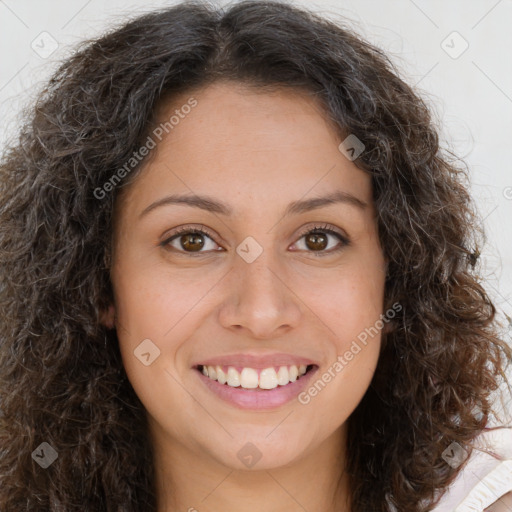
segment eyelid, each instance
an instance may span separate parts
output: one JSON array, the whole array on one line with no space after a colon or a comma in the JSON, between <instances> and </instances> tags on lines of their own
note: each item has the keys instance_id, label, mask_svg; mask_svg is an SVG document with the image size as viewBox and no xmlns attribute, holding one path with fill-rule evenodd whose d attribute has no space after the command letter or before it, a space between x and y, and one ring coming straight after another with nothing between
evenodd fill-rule
<instances>
[{"instance_id":1,"label":"eyelid","mask_svg":"<svg viewBox=\"0 0 512 512\"><path fill-rule=\"evenodd\" d=\"M304 230L299 233L298 238L300 238L305 235L315 231L324 231L330 233L335 234L341 238L348 245L350 242L348 235L341 230L335 226L327 223L317 223L312 226L307 226Z\"/></svg>"},{"instance_id":2,"label":"eyelid","mask_svg":"<svg viewBox=\"0 0 512 512\"><path fill-rule=\"evenodd\" d=\"M167 242L170 239L178 235L179 234L193 232L198 232L203 233L207 235L214 240L215 235L206 227L200 224L189 224L187 225L181 226L172 230L164 235L164 239L163 242Z\"/></svg>"}]
</instances>

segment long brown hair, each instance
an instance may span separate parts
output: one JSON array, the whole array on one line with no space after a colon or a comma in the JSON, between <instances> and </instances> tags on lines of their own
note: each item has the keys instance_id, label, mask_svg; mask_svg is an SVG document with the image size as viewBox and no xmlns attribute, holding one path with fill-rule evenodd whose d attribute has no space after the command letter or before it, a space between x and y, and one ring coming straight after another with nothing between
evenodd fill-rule
<instances>
[{"instance_id":1,"label":"long brown hair","mask_svg":"<svg viewBox=\"0 0 512 512\"><path fill-rule=\"evenodd\" d=\"M472 440L486 428L492 405L491 394L498 386L512 351L500 337L494 306L480 282L476 255L484 240L468 190L466 167L441 148L428 106L404 80L385 53L361 39L347 27L285 3L248 0L223 9L199 2L188 2L141 16L82 46L64 62L44 88L20 132L18 141L5 149L0 168L0 410L0 511L154 511L156 499L144 407L136 396L124 372L115 331L100 325L100 314L113 300L109 271L113 210L119 190L135 178L138 168L114 190L99 199L97 192L144 142L160 101L176 93L226 78L258 87L279 86L305 89L316 96L342 134L354 134L366 147L355 163L371 175L381 244L389 263L385 288L386 310L396 302L402 306L384 337L380 359L371 385L349 420L348 460L353 512L383 511L427 511L462 468L448 465L441 454L454 441L470 452ZM44 470L35 456L46 442L59 456Z\"/></svg>"}]
</instances>

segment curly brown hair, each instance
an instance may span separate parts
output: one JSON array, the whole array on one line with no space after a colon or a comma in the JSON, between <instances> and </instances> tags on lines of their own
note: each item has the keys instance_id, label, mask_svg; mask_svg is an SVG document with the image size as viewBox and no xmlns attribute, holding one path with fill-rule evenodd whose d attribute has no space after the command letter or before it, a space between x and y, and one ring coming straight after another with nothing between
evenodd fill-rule
<instances>
[{"instance_id":1,"label":"curly brown hair","mask_svg":"<svg viewBox=\"0 0 512 512\"><path fill-rule=\"evenodd\" d=\"M144 142L159 104L167 97L225 78L257 87L280 86L305 89L316 96L343 135L354 134L366 147L355 163L371 175L381 244L389 262L385 290L385 310L397 302L403 307L384 336L380 358L372 383L348 422L348 471L351 479L352 511L429 511L463 466L454 469L443 460L442 453L453 441L471 451L473 439L485 429L493 409L492 396L505 372L512 350L501 338L495 307L482 286L475 255L485 239L467 189L468 171L450 151L442 150L429 106L405 81L387 55L344 26L288 4L271 1L245 1L224 9L200 2L188 2L140 16L83 45L60 66L41 93L21 129L19 139L4 150L0 168L0 407L0 511L156 511L152 446L148 442L145 409L130 385L122 364L116 332L101 325L101 315L113 301L110 264L113 213L120 186L100 200L95 193ZM43 441L56 448L58 459L43 472L31 455ZM131 183L142 166L142 162L121 185Z\"/></svg>"}]
</instances>

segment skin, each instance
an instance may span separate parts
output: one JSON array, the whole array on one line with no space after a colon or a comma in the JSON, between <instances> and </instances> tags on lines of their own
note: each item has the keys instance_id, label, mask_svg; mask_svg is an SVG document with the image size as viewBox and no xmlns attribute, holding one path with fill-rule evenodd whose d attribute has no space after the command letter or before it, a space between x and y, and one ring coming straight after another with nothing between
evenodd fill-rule
<instances>
[{"instance_id":1,"label":"skin","mask_svg":"<svg viewBox=\"0 0 512 512\"><path fill-rule=\"evenodd\" d=\"M193 95L199 104L158 143L142 172L123 191L116 206L113 235L114 249L111 277L116 301L104 317L104 324L116 326L123 360L129 380L147 410L151 440L154 446L159 512L236 510L243 511L293 512L307 510L348 511L349 491L345 467L346 421L364 395L376 369L381 343L380 331L306 406L294 400L272 411L244 411L222 401L203 385L192 365L203 359L225 354L283 352L307 357L319 363L319 375L331 367L364 329L374 325L382 313L386 262L378 239L370 178L338 150L341 140L313 98L299 91L258 92L230 82L219 82L174 98L159 110L164 121ZM226 216L186 205L163 205L138 218L147 205L172 193L205 194L230 205L234 214ZM340 189L367 203L364 209L345 203L332 204L307 212L283 217L284 208L293 201L321 196ZM203 257L190 256L176 238L167 249L158 244L170 237L174 228L191 224L205 226L214 236L204 238ZM346 246L333 235L328 235L329 247L315 251L301 232L325 222L351 239ZM236 247L249 235L264 249L256 260L249 264L236 253ZM137 346L149 337L161 353L148 367L133 355ZM236 455L248 441L255 445L263 457L248 469Z\"/></svg>"},{"instance_id":2,"label":"skin","mask_svg":"<svg viewBox=\"0 0 512 512\"><path fill-rule=\"evenodd\" d=\"M512 491L503 496L492 505L484 510L486 512L510 512L512 509Z\"/></svg>"}]
</instances>

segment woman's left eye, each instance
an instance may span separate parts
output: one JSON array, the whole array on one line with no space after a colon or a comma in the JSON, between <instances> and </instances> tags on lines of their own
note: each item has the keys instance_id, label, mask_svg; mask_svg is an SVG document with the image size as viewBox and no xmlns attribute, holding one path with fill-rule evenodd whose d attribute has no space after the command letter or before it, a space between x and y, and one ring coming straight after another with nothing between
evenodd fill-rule
<instances>
[{"instance_id":1,"label":"woman's left eye","mask_svg":"<svg viewBox=\"0 0 512 512\"><path fill-rule=\"evenodd\" d=\"M170 237L159 244L165 248L171 248L179 252L191 255L195 255L222 250L222 248L215 243L209 232L202 228L196 228L187 227L181 228ZM304 248L298 250L304 250L312 253L316 256L320 256L326 254L331 254L340 250L344 247L350 244L348 238L336 230L324 225L325 226L315 226L302 234L294 245L296 245L304 238ZM329 244L329 238L338 240L338 246L335 244Z\"/></svg>"},{"instance_id":2,"label":"woman's left eye","mask_svg":"<svg viewBox=\"0 0 512 512\"><path fill-rule=\"evenodd\" d=\"M350 242L348 238L337 231L326 226L318 226L301 235L298 241L304 240L304 244L306 252L310 252L316 256L322 256L331 254L339 251L350 244ZM337 239L338 243L329 244L329 237L332 239ZM314 249L308 251L307 249Z\"/></svg>"}]
</instances>

